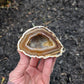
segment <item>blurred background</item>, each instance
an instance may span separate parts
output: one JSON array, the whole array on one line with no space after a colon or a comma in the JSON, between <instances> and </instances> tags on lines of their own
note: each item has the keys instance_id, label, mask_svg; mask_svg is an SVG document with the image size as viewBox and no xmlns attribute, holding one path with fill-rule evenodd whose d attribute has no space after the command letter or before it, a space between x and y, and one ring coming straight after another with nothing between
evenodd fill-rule
<instances>
[{"instance_id":1,"label":"blurred background","mask_svg":"<svg viewBox=\"0 0 84 84\"><path fill-rule=\"evenodd\" d=\"M64 46L66 50L64 54L61 57L57 58L53 72L51 75L51 79L50 84L84 84L84 0L16 0L12 1L9 1L11 5L8 5L8 6L4 8L0 8L0 84L7 84L8 78L9 73L15 68L19 60L19 55L17 51L17 43L23 32L32 27L35 25L36 26L40 25L45 26L46 26L53 31L62 43Z\"/></svg>"}]
</instances>

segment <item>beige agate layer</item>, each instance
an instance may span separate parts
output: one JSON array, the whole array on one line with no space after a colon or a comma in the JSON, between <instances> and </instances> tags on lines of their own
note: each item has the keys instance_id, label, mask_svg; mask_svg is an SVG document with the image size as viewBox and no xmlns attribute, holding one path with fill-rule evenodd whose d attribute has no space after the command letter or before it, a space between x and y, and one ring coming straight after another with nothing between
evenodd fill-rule
<instances>
[{"instance_id":1,"label":"beige agate layer","mask_svg":"<svg viewBox=\"0 0 84 84\"><path fill-rule=\"evenodd\" d=\"M51 57L58 57L62 55L63 51L63 46L54 33L46 27L42 26L36 26L32 28L27 30L27 31L23 33L22 37L19 39L17 47L18 47L18 50L22 52L26 55L31 57L44 58L45 59Z\"/></svg>"}]
</instances>

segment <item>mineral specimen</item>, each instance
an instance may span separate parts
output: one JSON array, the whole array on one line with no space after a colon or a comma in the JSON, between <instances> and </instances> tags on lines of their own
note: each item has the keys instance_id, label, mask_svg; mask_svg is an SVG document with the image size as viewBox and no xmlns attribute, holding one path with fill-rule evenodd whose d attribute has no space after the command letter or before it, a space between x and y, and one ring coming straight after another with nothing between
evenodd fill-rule
<instances>
[{"instance_id":1,"label":"mineral specimen","mask_svg":"<svg viewBox=\"0 0 84 84\"><path fill-rule=\"evenodd\" d=\"M46 27L42 26L36 26L34 27L29 29L25 32L23 34L21 38L19 39L18 43L17 47L18 45L18 50L22 52L26 55L31 57L44 58L45 59L51 57L58 57L62 55L63 51L63 46L54 33Z\"/></svg>"}]
</instances>

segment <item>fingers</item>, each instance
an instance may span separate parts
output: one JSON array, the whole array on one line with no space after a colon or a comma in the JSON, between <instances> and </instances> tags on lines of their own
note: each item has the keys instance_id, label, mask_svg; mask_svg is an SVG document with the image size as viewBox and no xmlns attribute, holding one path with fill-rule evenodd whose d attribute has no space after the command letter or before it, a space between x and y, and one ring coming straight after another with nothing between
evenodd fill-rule
<instances>
[{"instance_id":1,"label":"fingers","mask_svg":"<svg viewBox=\"0 0 84 84\"><path fill-rule=\"evenodd\" d=\"M36 58L31 58L30 63L26 70L27 73L29 74L31 78L35 76L36 74L40 74L39 73L37 69L38 64L40 59Z\"/></svg>"},{"instance_id":2,"label":"fingers","mask_svg":"<svg viewBox=\"0 0 84 84\"><path fill-rule=\"evenodd\" d=\"M29 64L30 60L30 57L26 56L23 52L19 52L20 56L20 60L17 66L17 67L21 67L24 71L26 67L27 68Z\"/></svg>"},{"instance_id":3,"label":"fingers","mask_svg":"<svg viewBox=\"0 0 84 84\"><path fill-rule=\"evenodd\" d=\"M39 64L38 67L38 71L39 69L42 73L43 69L45 60L43 59L41 59Z\"/></svg>"},{"instance_id":4,"label":"fingers","mask_svg":"<svg viewBox=\"0 0 84 84\"><path fill-rule=\"evenodd\" d=\"M28 67L30 59L29 57L25 55L21 52L19 52L20 56L20 60L18 64L14 70L9 74L11 74L10 77L11 75L10 79L12 76L12 78L16 76L16 78L17 78L21 77L24 73L25 69Z\"/></svg>"},{"instance_id":5,"label":"fingers","mask_svg":"<svg viewBox=\"0 0 84 84\"><path fill-rule=\"evenodd\" d=\"M50 64L49 63L47 63L47 61L46 60L48 60L48 59L45 60L45 59L41 59L41 60L37 58L31 58L31 61L30 61L30 66L35 67L40 71L42 72L43 71L43 68L46 69L46 66L50 66L51 63L51 66L50 69L51 69L50 72L53 70L54 64L55 64L56 58L48 58L53 60L51 60L52 62L50 63ZM46 65L46 64L49 64L49 65ZM39 60L41 61L39 62ZM39 62L39 65L38 62ZM49 70L49 67L48 70ZM49 61L48 62L49 62Z\"/></svg>"},{"instance_id":6,"label":"fingers","mask_svg":"<svg viewBox=\"0 0 84 84\"><path fill-rule=\"evenodd\" d=\"M29 66L26 70L26 71L32 79L34 77L38 74L39 76L39 72L36 67L33 67Z\"/></svg>"},{"instance_id":7,"label":"fingers","mask_svg":"<svg viewBox=\"0 0 84 84\"><path fill-rule=\"evenodd\" d=\"M48 58L47 60L46 58L43 69L43 74L47 76L50 76L51 73L55 63L56 58Z\"/></svg>"},{"instance_id":8,"label":"fingers","mask_svg":"<svg viewBox=\"0 0 84 84\"><path fill-rule=\"evenodd\" d=\"M30 66L35 67L39 66L38 65L38 63L40 59L36 58L31 58L30 62Z\"/></svg>"}]
</instances>

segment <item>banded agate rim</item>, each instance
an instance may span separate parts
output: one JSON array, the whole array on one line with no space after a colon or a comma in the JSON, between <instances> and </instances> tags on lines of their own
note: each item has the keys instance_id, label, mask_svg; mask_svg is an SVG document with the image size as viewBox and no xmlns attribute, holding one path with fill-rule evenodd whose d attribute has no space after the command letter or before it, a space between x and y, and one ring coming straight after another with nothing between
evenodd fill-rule
<instances>
[{"instance_id":1,"label":"banded agate rim","mask_svg":"<svg viewBox=\"0 0 84 84\"><path fill-rule=\"evenodd\" d=\"M64 49L63 45L62 44L56 36L51 30L46 27L42 26L36 26L34 27L29 29L24 32L22 36L19 40L17 45L18 51L20 51L24 53L26 55L30 57L44 58L45 59L51 57L57 57L61 56L64 51L63 49Z\"/></svg>"}]
</instances>

